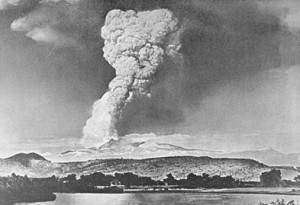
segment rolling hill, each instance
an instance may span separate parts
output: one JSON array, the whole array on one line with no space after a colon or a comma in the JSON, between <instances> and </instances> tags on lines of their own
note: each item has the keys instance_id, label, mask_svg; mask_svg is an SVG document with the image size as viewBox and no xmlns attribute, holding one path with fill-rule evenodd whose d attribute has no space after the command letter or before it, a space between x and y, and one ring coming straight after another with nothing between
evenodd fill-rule
<instances>
[{"instance_id":1,"label":"rolling hill","mask_svg":"<svg viewBox=\"0 0 300 205\"><path fill-rule=\"evenodd\" d=\"M234 152L226 154L223 154L222 157L237 158L247 158L256 160L269 165L276 166L300 166L300 154L298 153L284 154L278 151L271 148L267 149L257 150L252 150L240 152Z\"/></svg>"},{"instance_id":2,"label":"rolling hill","mask_svg":"<svg viewBox=\"0 0 300 205\"><path fill-rule=\"evenodd\" d=\"M165 157L141 159L124 159L120 158L116 159L100 159L77 162L71 162L57 163L48 161L38 157L37 159L32 158L26 167L22 162L4 159L0 161L0 175L8 176L13 172L20 175L27 175L31 177L43 177L55 175L60 177L75 173L77 175L90 174L96 172L101 172L107 174L130 172L143 176L148 176L157 179L163 179L168 173L172 173L177 178L184 178L190 173L200 174L205 173L212 175L219 175L223 176L232 175L235 179L239 179L245 181L258 181L261 173L267 171L271 170L272 167L266 165L250 159L211 158L207 157L177 156L172 157ZM297 169L287 169L283 167L281 170L283 179L291 179L300 173Z\"/></svg>"},{"instance_id":3,"label":"rolling hill","mask_svg":"<svg viewBox=\"0 0 300 205\"><path fill-rule=\"evenodd\" d=\"M49 161L47 160L43 157L42 156L32 152L33 153L27 153L29 154L24 153L20 153L4 159L6 161L14 163L15 161L15 163L19 163L25 166L29 166L31 161L33 160L44 161Z\"/></svg>"}]
</instances>

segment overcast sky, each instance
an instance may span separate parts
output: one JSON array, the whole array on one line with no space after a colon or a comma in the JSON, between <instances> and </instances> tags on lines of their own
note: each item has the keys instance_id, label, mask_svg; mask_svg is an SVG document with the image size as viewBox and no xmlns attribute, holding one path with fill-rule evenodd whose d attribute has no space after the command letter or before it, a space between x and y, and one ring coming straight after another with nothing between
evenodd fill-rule
<instances>
[{"instance_id":1,"label":"overcast sky","mask_svg":"<svg viewBox=\"0 0 300 205\"><path fill-rule=\"evenodd\" d=\"M167 72L159 75L152 98L146 102L138 102L129 106L124 115L120 130L123 135L134 133L153 133L160 135L177 135L181 140L171 139L185 147L229 151L238 151L251 149L274 148L286 153L297 152L300 148L300 32L300 1L232 1L225 3L214 1L192 1L186 2L182 0L158 1L116 1L70 0L66 1L10 0L0 0L0 158L19 152L35 151L44 154L48 154L81 147L82 129L90 116L93 103L103 95L114 76L114 69L110 67L102 56L103 41L100 36L100 29L104 22L105 14L112 8L144 10L159 8L167 8L174 12L183 26L181 36L183 61L179 64L166 60L165 65Z\"/></svg>"}]
</instances>

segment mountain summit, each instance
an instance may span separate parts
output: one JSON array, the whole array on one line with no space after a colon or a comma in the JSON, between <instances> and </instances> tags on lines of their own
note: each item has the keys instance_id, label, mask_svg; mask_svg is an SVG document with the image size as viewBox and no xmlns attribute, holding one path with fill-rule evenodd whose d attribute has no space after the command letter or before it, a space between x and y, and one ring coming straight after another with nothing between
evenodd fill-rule
<instances>
[{"instance_id":1,"label":"mountain summit","mask_svg":"<svg viewBox=\"0 0 300 205\"><path fill-rule=\"evenodd\" d=\"M4 159L5 161L12 162L16 162L21 164L25 166L28 166L30 162L30 161L34 160L45 161L49 162L49 161L45 159L45 158L40 155L36 153L32 152L33 153L27 153L29 154L23 153L19 153L10 157Z\"/></svg>"}]
</instances>

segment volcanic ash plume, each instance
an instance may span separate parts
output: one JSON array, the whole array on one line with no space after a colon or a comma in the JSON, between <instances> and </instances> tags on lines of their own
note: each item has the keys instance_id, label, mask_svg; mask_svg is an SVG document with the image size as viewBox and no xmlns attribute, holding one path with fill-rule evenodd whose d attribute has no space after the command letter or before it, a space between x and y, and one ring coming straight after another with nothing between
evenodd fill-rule
<instances>
[{"instance_id":1,"label":"volcanic ash plume","mask_svg":"<svg viewBox=\"0 0 300 205\"><path fill-rule=\"evenodd\" d=\"M118 132L116 126L122 117L122 112L125 108L127 104L142 96L151 97L151 87L155 81L155 77L157 73L162 66L164 55L175 56L180 45L175 33L178 29L178 20L168 9L160 9L151 11L137 12L130 10L125 12L120 10L113 10L108 13L106 17L105 24L102 28L101 35L104 40L104 57L115 70L116 76L110 83L108 91L94 104L92 116L87 122L83 130L84 136L81 142L86 146L97 146L102 144L109 140L118 138Z\"/></svg>"}]
</instances>

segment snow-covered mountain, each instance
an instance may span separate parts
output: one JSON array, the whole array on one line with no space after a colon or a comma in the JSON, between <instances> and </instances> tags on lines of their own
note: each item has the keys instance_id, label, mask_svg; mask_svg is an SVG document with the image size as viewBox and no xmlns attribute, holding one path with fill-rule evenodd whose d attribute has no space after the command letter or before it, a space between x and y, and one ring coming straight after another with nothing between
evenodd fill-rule
<instances>
[{"instance_id":1,"label":"snow-covered mountain","mask_svg":"<svg viewBox=\"0 0 300 205\"><path fill-rule=\"evenodd\" d=\"M159 137L142 137L139 135L131 135L133 136L122 137L117 140L111 140L98 148L84 148L76 150L70 150L57 154L48 157L50 160L60 162L81 161L97 159L120 158L129 158L140 159L156 157L177 156L204 156L224 158L239 158L252 159L273 166L300 166L300 153L288 154L284 154L276 150L272 149L251 150L238 152L227 153L220 151L216 151L200 149L189 149L176 145L168 143L167 138Z\"/></svg>"},{"instance_id":2,"label":"snow-covered mountain","mask_svg":"<svg viewBox=\"0 0 300 205\"><path fill-rule=\"evenodd\" d=\"M121 138L117 140L112 139L100 147L98 148L87 148L75 150L70 150L54 155L48 157L53 161L65 162L70 161L82 161L94 159L122 158L129 158L140 159L157 157L176 156L214 156L222 154L224 152L207 150L195 149L187 149L180 146L170 144L160 141L156 139L141 139L137 137L125 138Z\"/></svg>"}]
</instances>

